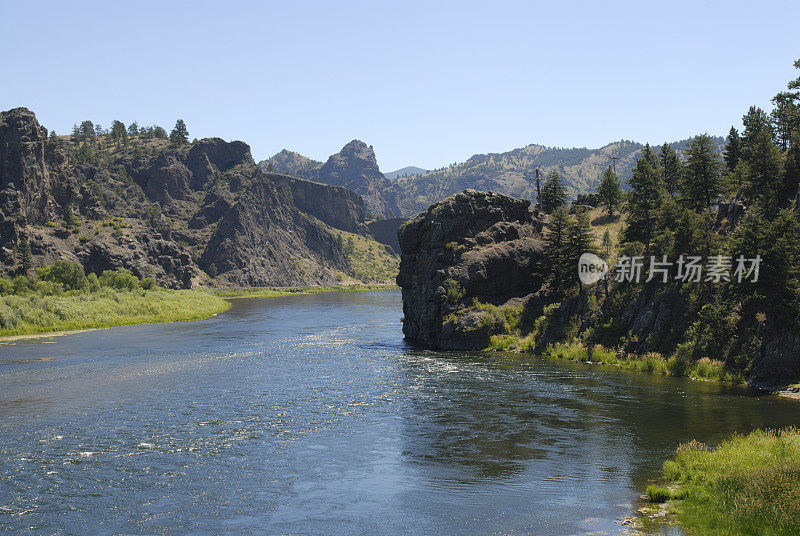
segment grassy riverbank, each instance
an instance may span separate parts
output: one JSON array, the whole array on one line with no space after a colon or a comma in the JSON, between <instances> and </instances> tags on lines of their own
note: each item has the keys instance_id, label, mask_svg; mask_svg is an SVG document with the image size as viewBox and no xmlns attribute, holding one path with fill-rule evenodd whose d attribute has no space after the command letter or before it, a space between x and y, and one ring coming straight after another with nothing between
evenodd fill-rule
<instances>
[{"instance_id":1,"label":"grassy riverbank","mask_svg":"<svg viewBox=\"0 0 800 536\"><path fill-rule=\"evenodd\" d=\"M399 287L395 285L344 285L342 286L317 286L295 287L262 287L240 288L218 288L211 291L217 296L230 299L241 298L274 297L301 294L309 294L325 292L379 291L395 290L399 290Z\"/></svg>"},{"instance_id":2,"label":"grassy riverbank","mask_svg":"<svg viewBox=\"0 0 800 536\"><path fill-rule=\"evenodd\" d=\"M690 535L713 534L719 536L747 535L756 536L800 535L800 492L800 429L790 428L778 431L756 431L747 436L736 436L712 450L697 442L691 442L680 446L672 459L664 463L663 473L664 485L648 487L648 495L653 502L669 501L668 508L675 516L681 527Z\"/></svg>"},{"instance_id":3,"label":"grassy riverbank","mask_svg":"<svg viewBox=\"0 0 800 536\"><path fill-rule=\"evenodd\" d=\"M723 362L705 358L694 361L684 360L674 356L667 358L660 354L653 352L642 355L628 354L618 354L615 350L606 348L600 345L587 346L582 343L559 343L548 345L539 351L540 355L576 362L614 366L624 370L712 381L724 381L744 384L744 378L725 369ZM532 352L534 349L533 336L522 337L513 335L502 335L492 337L489 350L520 352Z\"/></svg>"},{"instance_id":4,"label":"grassy riverbank","mask_svg":"<svg viewBox=\"0 0 800 536\"><path fill-rule=\"evenodd\" d=\"M198 290L170 290L158 288L147 290L123 290L111 288L103 288L93 292L71 293L59 295L45 295L33 292L23 295L0 296L0 337L122 325L195 320L206 318L226 310L231 306L229 302L206 291Z\"/></svg>"}]
</instances>

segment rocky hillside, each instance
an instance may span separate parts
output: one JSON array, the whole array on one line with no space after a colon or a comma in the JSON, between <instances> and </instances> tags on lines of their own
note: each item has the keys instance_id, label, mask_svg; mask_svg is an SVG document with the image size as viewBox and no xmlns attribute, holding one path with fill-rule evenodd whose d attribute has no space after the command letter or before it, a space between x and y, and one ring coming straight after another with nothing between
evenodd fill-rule
<instances>
[{"instance_id":1,"label":"rocky hillside","mask_svg":"<svg viewBox=\"0 0 800 536\"><path fill-rule=\"evenodd\" d=\"M29 109L19 108L0 113L0 272L11 275L23 270L20 246L27 241L33 254L33 266L62 258L82 263L87 271L127 268L139 277L152 277L161 285L174 288L189 287L202 281L220 285L253 286L331 284L356 282L352 261L338 230L365 233L363 200L351 192L257 169L246 143L213 138L177 145L163 139L135 135L114 142L108 134L51 137ZM377 244L380 257L392 258L383 245ZM363 276L367 271L361 266L358 272Z\"/></svg>"},{"instance_id":2,"label":"rocky hillside","mask_svg":"<svg viewBox=\"0 0 800 536\"><path fill-rule=\"evenodd\" d=\"M495 191L520 198L535 199L535 185L532 179L537 168L542 172L542 179L552 171L557 171L565 183L569 196L573 198L580 194L595 191L603 172L612 163L611 156L617 157L616 169L623 181L631 175L633 167L644 146L630 141L622 141L609 144L599 149L575 148L567 149L531 145L503 153L477 154L464 162L424 174L398 178L396 182L412 213L421 212L431 204L467 188ZM688 139L669 144L680 153L687 147ZM715 138L715 142L721 152L724 138Z\"/></svg>"},{"instance_id":3,"label":"rocky hillside","mask_svg":"<svg viewBox=\"0 0 800 536\"><path fill-rule=\"evenodd\" d=\"M390 218L411 215L412 208L395 184L382 174L378 166L373 148L358 140L353 140L344 146L340 152L333 155L323 164L314 161L296 153L285 150L266 160L259 163L260 169L275 171L330 185L341 186L357 193L363 198L365 207L370 219L379 218Z\"/></svg>"},{"instance_id":4,"label":"rocky hillside","mask_svg":"<svg viewBox=\"0 0 800 536\"><path fill-rule=\"evenodd\" d=\"M535 184L531 181L537 167L544 177L552 171L557 171L564 181L570 197L595 191L603 172L612 162L611 157L616 157L616 170L624 182L631 174L636 159L641 155L644 145L629 141L614 142L598 149L576 148L554 148L534 144L502 153L476 154L466 161L433 171L410 167L384 174L378 168L372 147L354 139L324 164L287 150L259 163L260 168L324 183L344 186L363 195L368 213L374 217L390 218L398 216L411 217L426 210L430 205L465 189L473 189L494 191L521 198L535 199ZM680 155L686 150L689 139L669 143ZM724 138L718 137L713 140L720 152L723 148Z\"/></svg>"},{"instance_id":5,"label":"rocky hillside","mask_svg":"<svg viewBox=\"0 0 800 536\"><path fill-rule=\"evenodd\" d=\"M482 349L488 345L490 336L499 332L494 318L498 310L519 305L541 287L543 279L537 268L543 252L542 231L543 219L531 210L530 202L495 193L466 190L434 205L425 212L402 226L399 231L402 258L397 283L402 287L403 303L403 331L408 342L425 347L439 349Z\"/></svg>"}]
</instances>

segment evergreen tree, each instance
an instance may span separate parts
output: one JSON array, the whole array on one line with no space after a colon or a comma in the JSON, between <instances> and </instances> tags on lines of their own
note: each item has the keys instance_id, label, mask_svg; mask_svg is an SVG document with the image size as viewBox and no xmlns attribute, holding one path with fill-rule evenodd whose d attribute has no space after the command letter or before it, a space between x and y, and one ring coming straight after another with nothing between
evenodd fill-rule
<instances>
[{"instance_id":1,"label":"evergreen tree","mask_svg":"<svg viewBox=\"0 0 800 536\"><path fill-rule=\"evenodd\" d=\"M657 166L657 159L648 144L636 162L632 176L628 181L631 191L627 206L628 224L623 233L623 242L639 242L644 244L646 255L649 254L652 239L655 235L653 227L657 210L661 203L662 197L666 195L660 170Z\"/></svg>"},{"instance_id":2,"label":"evergreen tree","mask_svg":"<svg viewBox=\"0 0 800 536\"><path fill-rule=\"evenodd\" d=\"M774 138L771 123L766 113L761 109L752 105L743 118L744 130L741 142L741 158L746 161L752 157L755 149L756 141L760 135L763 142L764 137Z\"/></svg>"},{"instance_id":3,"label":"evergreen tree","mask_svg":"<svg viewBox=\"0 0 800 536\"><path fill-rule=\"evenodd\" d=\"M682 171L682 165L676 151L670 145L665 142L660 149L659 158L664 178L664 185L668 193L673 197L677 192L679 187L679 183Z\"/></svg>"},{"instance_id":4,"label":"evergreen tree","mask_svg":"<svg viewBox=\"0 0 800 536\"><path fill-rule=\"evenodd\" d=\"M139 134L139 128L138 123L135 121L128 126L128 134L131 136L135 136Z\"/></svg>"},{"instance_id":5,"label":"evergreen tree","mask_svg":"<svg viewBox=\"0 0 800 536\"><path fill-rule=\"evenodd\" d=\"M747 168L747 194L751 202L758 202L763 213L771 215L776 212L779 202L787 193L784 187L783 161L780 151L773 141L770 129L761 129L751 137L748 143L747 157L745 161Z\"/></svg>"},{"instance_id":6,"label":"evergreen tree","mask_svg":"<svg viewBox=\"0 0 800 536\"><path fill-rule=\"evenodd\" d=\"M685 205L699 212L709 210L718 197L721 190L722 168L712 138L705 134L697 136L691 140L687 152L687 160L681 186L681 198Z\"/></svg>"},{"instance_id":7,"label":"evergreen tree","mask_svg":"<svg viewBox=\"0 0 800 536\"><path fill-rule=\"evenodd\" d=\"M609 217L613 217L615 209L619 210L622 197L622 191L619 179L610 166L609 166L602 176L598 189L598 195L601 205L605 206L608 212Z\"/></svg>"},{"instance_id":8,"label":"evergreen tree","mask_svg":"<svg viewBox=\"0 0 800 536\"><path fill-rule=\"evenodd\" d=\"M602 241L601 246L602 244L603 253L607 260L611 255L611 249L613 246L613 242L611 238L610 232L607 228L603 235Z\"/></svg>"},{"instance_id":9,"label":"evergreen tree","mask_svg":"<svg viewBox=\"0 0 800 536\"><path fill-rule=\"evenodd\" d=\"M553 171L548 176L542 188L541 193L542 197L541 202L542 208L545 213L550 214L558 208L566 205L567 199L566 189L557 172Z\"/></svg>"},{"instance_id":10,"label":"evergreen tree","mask_svg":"<svg viewBox=\"0 0 800 536\"><path fill-rule=\"evenodd\" d=\"M85 140L88 139L93 138L96 134L94 125L92 121L86 120L81 123L78 130L79 137Z\"/></svg>"},{"instance_id":11,"label":"evergreen tree","mask_svg":"<svg viewBox=\"0 0 800 536\"><path fill-rule=\"evenodd\" d=\"M578 264L580 257L583 253L597 253L597 250L589 218L588 211L582 210L576 214L575 219L569 224L567 238L562 256L561 275L566 284L567 288L581 284L578 275Z\"/></svg>"},{"instance_id":12,"label":"evergreen tree","mask_svg":"<svg viewBox=\"0 0 800 536\"><path fill-rule=\"evenodd\" d=\"M120 121L114 120L112 124L111 130L110 134L112 139L116 142L126 142L127 140L128 133L124 124Z\"/></svg>"},{"instance_id":13,"label":"evergreen tree","mask_svg":"<svg viewBox=\"0 0 800 536\"><path fill-rule=\"evenodd\" d=\"M163 127L156 125L151 126L153 127L149 127L150 137L158 139L167 139L168 137L166 131ZM186 132L186 139L188 139L188 132Z\"/></svg>"},{"instance_id":14,"label":"evergreen tree","mask_svg":"<svg viewBox=\"0 0 800 536\"><path fill-rule=\"evenodd\" d=\"M555 209L551 215L548 233L545 237L544 263L553 292L558 292L564 288L567 277L565 266L565 247L567 242L569 230L571 226L571 222L564 207L562 206Z\"/></svg>"},{"instance_id":15,"label":"evergreen tree","mask_svg":"<svg viewBox=\"0 0 800 536\"><path fill-rule=\"evenodd\" d=\"M738 130L732 126L729 133L726 146L723 155L727 168L730 172L734 171L741 157L741 139Z\"/></svg>"},{"instance_id":16,"label":"evergreen tree","mask_svg":"<svg viewBox=\"0 0 800 536\"><path fill-rule=\"evenodd\" d=\"M188 141L189 134L185 124L182 119L178 119L172 131L171 131L169 139L175 145L185 145Z\"/></svg>"},{"instance_id":17,"label":"evergreen tree","mask_svg":"<svg viewBox=\"0 0 800 536\"><path fill-rule=\"evenodd\" d=\"M27 275L32 267L32 254L29 242L26 238L22 238L20 242L18 250L19 260L21 264L23 272Z\"/></svg>"}]
</instances>

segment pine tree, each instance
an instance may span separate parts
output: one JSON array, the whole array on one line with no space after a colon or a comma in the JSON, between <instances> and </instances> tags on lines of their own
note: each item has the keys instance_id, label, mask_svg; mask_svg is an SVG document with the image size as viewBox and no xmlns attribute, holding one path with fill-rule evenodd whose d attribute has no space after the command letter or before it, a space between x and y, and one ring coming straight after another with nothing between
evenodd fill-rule
<instances>
[{"instance_id":1,"label":"pine tree","mask_svg":"<svg viewBox=\"0 0 800 536\"><path fill-rule=\"evenodd\" d=\"M541 203L543 211L548 214L552 214L557 208L565 206L567 202L567 196L565 187L557 172L553 171L548 176L542 188L541 194L542 196Z\"/></svg>"},{"instance_id":2,"label":"pine tree","mask_svg":"<svg viewBox=\"0 0 800 536\"><path fill-rule=\"evenodd\" d=\"M548 233L545 235L544 268L549 273L548 277L553 291L558 292L564 288L567 275L565 271L565 248L571 223L566 211L563 206L555 209L551 215Z\"/></svg>"},{"instance_id":3,"label":"pine tree","mask_svg":"<svg viewBox=\"0 0 800 536\"><path fill-rule=\"evenodd\" d=\"M581 285L578 276L578 263L582 254L587 253L597 253L597 250L589 218L588 211L582 210L577 213L575 219L570 223L567 234L567 238L561 260L561 275L568 288L574 285Z\"/></svg>"},{"instance_id":4,"label":"pine tree","mask_svg":"<svg viewBox=\"0 0 800 536\"><path fill-rule=\"evenodd\" d=\"M135 121L128 126L128 134L131 136L135 136L139 134L139 128L138 123Z\"/></svg>"},{"instance_id":5,"label":"pine tree","mask_svg":"<svg viewBox=\"0 0 800 536\"><path fill-rule=\"evenodd\" d=\"M718 197L721 190L722 168L712 138L706 134L697 136L691 140L687 152L687 160L684 175L681 182L681 199L685 205L699 212L709 210Z\"/></svg>"},{"instance_id":6,"label":"pine tree","mask_svg":"<svg viewBox=\"0 0 800 536\"><path fill-rule=\"evenodd\" d=\"M603 234L602 243L602 247L604 255L607 260L611 255L611 249L613 246L613 242L611 238L610 232L607 228Z\"/></svg>"},{"instance_id":7,"label":"pine tree","mask_svg":"<svg viewBox=\"0 0 800 536\"><path fill-rule=\"evenodd\" d=\"M172 131L171 131L169 139L175 145L183 145L187 143L189 135L186 125L182 119L178 119Z\"/></svg>"},{"instance_id":8,"label":"pine tree","mask_svg":"<svg viewBox=\"0 0 800 536\"><path fill-rule=\"evenodd\" d=\"M605 206L608 212L608 217L613 217L615 209L619 210L622 197L622 191L619 179L610 166L609 166L602 176L598 189L598 195L601 205Z\"/></svg>"},{"instance_id":9,"label":"pine tree","mask_svg":"<svg viewBox=\"0 0 800 536\"><path fill-rule=\"evenodd\" d=\"M29 242L26 237L21 239L18 250L19 260L21 264L24 274L28 274L32 266L32 254Z\"/></svg>"},{"instance_id":10,"label":"pine tree","mask_svg":"<svg viewBox=\"0 0 800 536\"><path fill-rule=\"evenodd\" d=\"M682 171L682 165L676 151L670 145L665 142L660 149L659 158L664 178L664 184L668 193L673 196L677 193L679 187L679 183Z\"/></svg>"},{"instance_id":11,"label":"pine tree","mask_svg":"<svg viewBox=\"0 0 800 536\"><path fill-rule=\"evenodd\" d=\"M745 162L747 166L747 194L750 201L759 203L761 210L766 214L774 214L777 210L779 202L787 193L784 186L783 161L780 151L774 142L770 130L762 129L749 139L749 147Z\"/></svg>"},{"instance_id":12,"label":"pine tree","mask_svg":"<svg viewBox=\"0 0 800 536\"><path fill-rule=\"evenodd\" d=\"M741 139L738 130L732 126L729 133L726 146L723 154L726 165L730 172L734 171L741 157Z\"/></svg>"},{"instance_id":13,"label":"pine tree","mask_svg":"<svg viewBox=\"0 0 800 536\"><path fill-rule=\"evenodd\" d=\"M628 181L632 193L627 204L628 223L623 234L623 242L639 242L643 244L648 255L654 234L653 226L657 210L661 203L662 196L666 195L660 170L657 166L657 159L648 144L636 162L632 176Z\"/></svg>"},{"instance_id":14,"label":"pine tree","mask_svg":"<svg viewBox=\"0 0 800 536\"><path fill-rule=\"evenodd\" d=\"M110 134L112 139L116 142L121 142L125 143L127 141L128 133L124 124L120 121L114 119L111 129Z\"/></svg>"}]
</instances>

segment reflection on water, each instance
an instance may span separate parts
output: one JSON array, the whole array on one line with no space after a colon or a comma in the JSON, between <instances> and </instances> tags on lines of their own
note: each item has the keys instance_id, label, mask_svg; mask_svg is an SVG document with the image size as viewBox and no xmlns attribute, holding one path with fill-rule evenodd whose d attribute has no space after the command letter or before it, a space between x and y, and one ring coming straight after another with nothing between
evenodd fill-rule
<instances>
[{"instance_id":1,"label":"reflection on water","mask_svg":"<svg viewBox=\"0 0 800 536\"><path fill-rule=\"evenodd\" d=\"M789 401L754 398L739 390L711 384L639 375L514 355L424 352L407 348L401 340L399 292L330 294L236 301L230 312L202 322L113 328L42 340L25 340L0 348L0 528L11 533L46 534L265 534L582 534L621 531L615 520L634 511L636 498L679 442L694 438L713 443L734 431L799 423L800 406Z\"/></svg>"}]
</instances>

